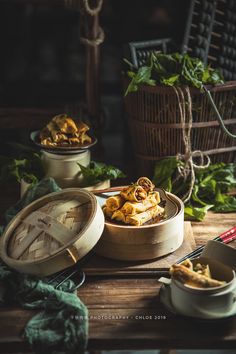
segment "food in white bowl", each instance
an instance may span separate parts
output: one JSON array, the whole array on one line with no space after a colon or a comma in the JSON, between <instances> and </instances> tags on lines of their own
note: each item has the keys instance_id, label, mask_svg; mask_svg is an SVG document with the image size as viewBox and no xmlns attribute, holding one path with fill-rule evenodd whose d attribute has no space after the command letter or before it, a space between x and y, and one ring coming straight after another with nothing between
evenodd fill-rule
<instances>
[{"instance_id":1,"label":"food in white bowl","mask_svg":"<svg viewBox=\"0 0 236 354\"><path fill-rule=\"evenodd\" d=\"M185 284L174 278L172 278L170 286L171 292L171 301L174 308L178 313L193 317L214 319L212 318L222 318L236 312L235 311L235 286L236 288L235 274L233 270L223 264L212 259L201 258L194 260L194 265L197 263L208 264L212 274L212 279L209 278L207 282L207 287L202 286L206 285L205 280L200 286L196 287L196 283Z\"/></svg>"},{"instance_id":2,"label":"food in white bowl","mask_svg":"<svg viewBox=\"0 0 236 354\"><path fill-rule=\"evenodd\" d=\"M187 277L180 275L176 276L176 268L172 266L170 270L172 274L171 279L162 277L158 280L163 283L160 293L160 300L169 310L175 313L191 317L205 319L220 319L236 315L236 304L235 300L236 294L236 280L234 268L228 261L229 254L235 255L235 250L228 246L216 241L208 241L201 256L183 263L186 268L188 273ZM194 279L189 272L195 269ZM201 277L199 283L199 277L195 283L196 275ZM183 271L185 275L186 270ZM207 281L204 280L206 276Z\"/></svg>"},{"instance_id":3,"label":"food in white bowl","mask_svg":"<svg viewBox=\"0 0 236 354\"><path fill-rule=\"evenodd\" d=\"M174 264L170 269L170 273L173 278L178 281L187 286L195 288L212 288L221 286L226 284L226 280L213 279L212 272L208 263L207 264L199 259L199 261L195 260L194 264L189 258L180 264Z\"/></svg>"}]
</instances>

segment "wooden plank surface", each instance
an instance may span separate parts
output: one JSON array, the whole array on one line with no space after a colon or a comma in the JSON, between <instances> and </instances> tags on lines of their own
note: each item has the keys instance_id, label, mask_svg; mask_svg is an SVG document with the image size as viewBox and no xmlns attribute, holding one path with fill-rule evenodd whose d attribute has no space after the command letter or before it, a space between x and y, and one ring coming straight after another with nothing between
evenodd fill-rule
<instances>
[{"instance_id":1,"label":"wooden plank surface","mask_svg":"<svg viewBox=\"0 0 236 354\"><path fill-rule=\"evenodd\" d=\"M232 349L236 348L236 317L219 321L203 321L171 315L159 302L158 294L160 287L156 277L144 276L138 278L134 276L88 276L85 283L78 294L83 302L89 307L89 349L136 349L171 348L194 349L202 348L221 349ZM26 323L31 317L34 312L11 308L0 310L0 353L27 351L28 347L22 337L23 330ZM203 223L192 223L196 244L198 246L222 232L236 225L236 213L228 214L217 214L209 213ZM232 242L232 246L236 247L236 243Z\"/></svg>"},{"instance_id":2,"label":"wooden plank surface","mask_svg":"<svg viewBox=\"0 0 236 354\"><path fill-rule=\"evenodd\" d=\"M150 261L134 262L118 261L110 259L94 254L91 255L86 262L83 267L84 272L89 275L102 275L106 274L108 275L131 274L140 276L142 274L155 274L156 271L164 270L168 270L170 266L185 255L192 251L195 247L195 243L193 235L192 227L190 222L185 222L184 229L184 241L180 248L174 252L166 256Z\"/></svg>"},{"instance_id":3,"label":"wooden plank surface","mask_svg":"<svg viewBox=\"0 0 236 354\"><path fill-rule=\"evenodd\" d=\"M168 347L185 349L192 348L196 349L199 348L235 348L236 344L236 319L234 318L222 321L205 321L189 319L172 315L159 303L158 294L160 286L156 279L117 279L113 282L109 279L100 279L92 278L87 280L86 284L79 292L80 299L87 304L89 311L89 338L88 349L141 349L168 348ZM24 327L26 323L31 317L34 312L15 309L5 309L1 310L0 321L1 326L0 341L0 352L4 353L8 349L17 348L18 351L25 350L27 347L21 336Z\"/></svg>"},{"instance_id":4,"label":"wooden plank surface","mask_svg":"<svg viewBox=\"0 0 236 354\"><path fill-rule=\"evenodd\" d=\"M236 213L226 213L222 214L210 212L208 212L207 216L204 220L203 222L192 222L192 224L193 232L196 244L197 247L206 244L207 241L219 235L229 229L235 226L236 226ZM232 242L234 243L230 243L230 246L235 247L236 247L236 241Z\"/></svg>"}]
</instances>

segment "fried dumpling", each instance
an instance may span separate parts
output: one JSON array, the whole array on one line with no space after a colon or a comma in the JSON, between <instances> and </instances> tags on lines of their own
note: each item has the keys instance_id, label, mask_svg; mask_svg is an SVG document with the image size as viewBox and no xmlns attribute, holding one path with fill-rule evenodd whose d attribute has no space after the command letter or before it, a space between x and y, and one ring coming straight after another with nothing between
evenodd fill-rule
<instances>
[{"instance_id":1,"label":"fried dumpling","mask_svg":"<svg viewBox=\"0 0 236 354\"><path fill-rule=\"evenodd\" d=\"M72 118L71 118L64 114L59 115L55 116L52 120L58 127L61 132L64 133L69 134L73 134L77 132L78 130L78 129L75 123Z\"/></svg>"},{"instance_id":2,"label":"fried dumpling","mask_svg":"<svg viewBox=\"0 0 236 354\"><path fill-rule=\"evenodd\" d=\"M42 145L55 146L70 146L83 145L87 143L92 143L92 138L86 133L89 129L89 126L82 121L76 122L71 118L65 114L60 114L53 117L51 121L47 125L47 126L41 130L39 135L40 141Z\"/></svg>"}]
</instances>

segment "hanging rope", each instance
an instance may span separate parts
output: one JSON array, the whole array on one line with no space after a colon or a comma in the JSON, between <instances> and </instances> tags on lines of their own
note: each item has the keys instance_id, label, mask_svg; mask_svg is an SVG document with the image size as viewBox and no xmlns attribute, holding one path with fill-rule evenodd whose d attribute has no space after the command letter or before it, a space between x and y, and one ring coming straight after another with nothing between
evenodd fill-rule
<instances>
[{"instance_id":1,"label":"hanging rope","mask_svg":"<svg viewBox=\"0 0 236 354\"><path fill-rule=\"evenodd\" d=\"M192 101L190 92L189 87L184 87L184 89L177 87L172 86L175 92L177 97L179 107L181 124L182 128L182 139L183 139L185 154L177 154L177 159L182 162L178 167L178 175L175 182L181 177L185 180L190 179L190 182L188 190L182 198L183 202L186 203L190 200L193 191L195 180L195 170L202 169L209 167L210 159L208 155L204 155L200 150L192 151L191 144L191 133L193 120L192 113ZM200 163L196 165L193 161L193 157L200 157ZM186 122L186 116L188 116L188 122ZM204 164L204 158L208 161ZM185 108L187 104L187 109Z\"/></svg>"},{"instance_id":2,"label":"hanging rope","mask_svg":"<svg viewBox=\"0 0 236 354\"><path fill-rule=\"evenodd\" d=\"M103 0L96 0L96 6L92 8L90 4L89 0L64 0L65 2L65 6L79 11L82 15L89 15L93 17L97 15L98 15L102 8L103 2ZM99 25L98 30L98 34L96 38L92 38L80 37L80 40L84 45L94 47L98 46L104 42L105 38L105 34L102 28Z\"/></svg>"},{"instance_id":3,"label":"hanging rope","mask_svg":"<svg viewBox=\"0 0 236 354\"><path fill-rule=\"evenodd\" d=\"M103 0L96 0L98 1L96 7L92 8L91 7L89 3L89 0L82 0L83 6L87 14L92 15L90 16L94 16L96 15L101 11L103 3Z\"/></svg>"},{"instance_id":4,"label":"hanging rope","mask_svg":"<svg viewBox=\"0 0 236 354\"><path fill-rule=\"evenodd\" d=\"M210 92L204 85L203 88L205 91L207 95L207 97L210 103L216 114L216 116L221 127L226 134L230 137L235 139L236 138L236 134L232 134L226 127L220 114L217 108Z\"/></svg>"},{"instance_id":5,"label":"hanging rope","mask_svg":"<svg viewBox=\"0 0 236 354\"><path fill-rule=\"evenodd\" d=\"M89 39L84 37L80 37L81 44L82 43L86 45L94 47L99 45L103 43L105 38L105 34L102 28L99 26L98 30L98 34L97 38L93 39Z\"/></svg>"},{"instance_id":6,"label":"hanging rope","mask_svg":"<svg viewBox=\"0 0 236 354\"><path fill-rule=\"evenodd\" d=\"M90 15L90 16L94 16L98 14L101 10L103 5L103 0L96 0L97 3L95 7L91 7L89 1L90 0L64 0L65 6L71 8L79 10L80 12L84 12Z\"/></svg>"}]
</instances>

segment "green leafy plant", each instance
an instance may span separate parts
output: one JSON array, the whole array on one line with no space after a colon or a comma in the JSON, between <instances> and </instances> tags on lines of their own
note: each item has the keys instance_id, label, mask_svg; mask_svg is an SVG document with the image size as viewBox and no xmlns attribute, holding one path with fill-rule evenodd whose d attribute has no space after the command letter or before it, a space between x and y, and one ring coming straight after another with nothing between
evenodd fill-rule
<instances>
[{"instance_id":1,"label":"green leafy plant","mask_svg":"<svg viewBox=\"0 0 236 354\"><path fill-rule=\"evenodd\" d=\"M228 194L232 189L236 187L236 177L235 179L236 166L233 164L217 163L219 164L211 164L208 168L201 170L196 170L195 175L196 179L190 201L185 206L185 215L186 219L202 221L204 218L208 210L210 209L216 212L231 212L236 211L236 198L233 196ZM154 174L153 181L156 186L161 187L179 196L180 197L185 194L189 187L189 181L184 181L184 178L177 179L178 172L177 167L184 163L180 161L175 157L169 157L171 158L166 158L156 163Z\"/></svg>"},{"instance_id":2,"label":"green leafy plant","mask_svg":"<svg viewBox=\"0 0 236 354\"><path fill-rule=\"evenodd\" d=\"M201 60L197 58L192 58L187 54L182 55L178 53L168 54L156 53L152 53L148 59L146 65L143 66L136 70L129 70L126 75L131 79L126 91L125 96L130 92L138 91L139 85L144 84L154 86L159 84L167 86L174 86L187 85L201 89L204 84L214 84L224 83L221 73L217 70L213 69L209 66L205 66Z\"/></svg>"},{"instance_id":3,"label":"green leafy plant","mask_svg":"<svg viewBox=\"0 0 236 354\"><path fill-rule=\"evenodd\" d=\"M107 165L103 163L91 161L88 167L85 167L80 164L78 164L81 170L84 180L83 184L85 185L83 186L90 186L109 179L112 180L119 178L123 178L125 177L124 173L117 168L110 165Z\"/></svg>"},{"instance_id":4,"label":"green leafy plant","mask_svg":"<svg viewBox=\"0 0 236 354\"><path fill-rule=\"evenodd\" d=\"M30 148L26 146L19 144L8 144L12 146L18 151L14 153L14 156L0 156L0 183L6 183L10 181L12 182L16 182L20 183L22 179L29 183L35 183L43 177L44 173L40 155Z\"/></svg>"}]
</instances>

